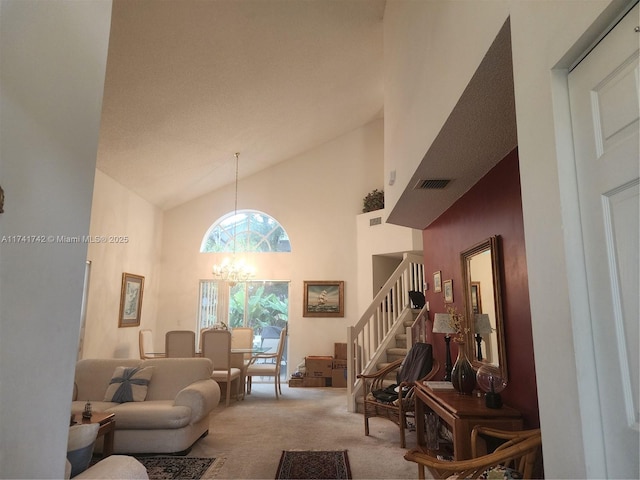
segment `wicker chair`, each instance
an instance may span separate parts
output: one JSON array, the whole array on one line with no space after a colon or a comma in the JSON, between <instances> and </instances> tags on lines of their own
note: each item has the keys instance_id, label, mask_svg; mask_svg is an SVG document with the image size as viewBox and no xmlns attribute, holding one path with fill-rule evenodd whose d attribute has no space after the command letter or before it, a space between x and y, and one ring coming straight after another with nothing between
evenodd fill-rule
<instances>
[{"instance_id":1,"label":"wicker chair","mask_svg":"<svg viewBox=\"0 0 640 480\"><path fill-rule=\"evenodd\" d=\"M398 383L398 399L390 403L381 402L374 397L373 392L384 388L391 382L389 378L393 376L394 372L400 373L406 369L414 373L421 370L405 363L405 359L396 360L385 367L372 374L360 374L357 378L362 378L365 383L364 412L365 436L369 436L369 418L376 417L382 417L390 420L400 427L400 445L402 449L406 447L405 430L408 426L406 418L414 416L415 404L412 385L414 381L425 381L433 378L439 369L439 364L435 358L431 357L431 367L425 375L418 375L418 378L402 378L394 377L398 380L405 380ZM427 345L430 356L431 354L431 345L417 343L412 349ZM405 358L411 358L412 351L410 351Z\"/></svg>"},{"instance_id":2,"label":"wicker chair","mask_svg":"<svg viewBox=\"0 0 640 480\"><path fill-rule=\"evenodd\" d=\"M475 426L471 433L472 459L456 461L441 460L418 449L411 450L404 455L405 459L418 464L418 479L425 479L425 466L429 469L434 478L447 478L451 476L458 478L480 478L485 472L494 471L501 471L501 475L505 478L520 478L529 479L534 478L534 469L539 458L541 447L541 434L540 429L517 431L509 431L499 430L487 427ZM482 455L481 447L485 445L484 441L486 437L505 441L491 453ZM516 477L514 470L520 475Z\"/></svg>"}]
</instances>

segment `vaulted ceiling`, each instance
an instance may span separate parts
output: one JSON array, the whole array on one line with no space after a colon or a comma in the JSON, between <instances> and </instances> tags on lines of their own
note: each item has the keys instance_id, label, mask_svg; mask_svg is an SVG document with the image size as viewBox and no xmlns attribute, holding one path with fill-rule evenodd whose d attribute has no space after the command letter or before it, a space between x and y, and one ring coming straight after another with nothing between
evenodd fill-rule
<instances>
[{"instance_id":1,"label":"vaulted ceiling","mask_svg":"<svg viewBox=\"0 0 640 480\"><path fill-rule=\"evenodd\" d=\"M246 176L309 150L383 115L383 17L386 0L134 0L114 0L97 162L97 168L161 209L171 208L234 181L235 170L234 152L240 152L240 177Z\"/></svg>"}]
</instances>

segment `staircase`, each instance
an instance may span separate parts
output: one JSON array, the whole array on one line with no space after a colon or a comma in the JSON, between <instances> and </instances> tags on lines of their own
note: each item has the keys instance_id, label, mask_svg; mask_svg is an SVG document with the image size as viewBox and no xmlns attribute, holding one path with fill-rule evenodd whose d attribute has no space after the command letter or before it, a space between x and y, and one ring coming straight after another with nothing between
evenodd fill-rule
<instances>
[{"instance_id":1,"label":"staircase","mask_svg":"<svg viewBox=\"0 0 640 480\"><path fill-rule=\"evenodd\" d=\"M426 308L416 314L410 307L409 291L423 291L424 272L422 255L404 254L402 261L375 297L356 325L348 327L347 336L347 383L348 411L356 411L357 397L363 394L363 382L356 376L376 371L381 366L406 355L409 346L414 343L412 339L424 338L424 327L426 315Z\"/></svg>"},{"instance_id":2,"label":"staircase","mask_svg":"<svg viewBox=\"0 0 640 480\"><path fill-rule=\"evenodd\" d=\"M411 329L420 311L412 309L412 316L404 319L403 324L404 327L402 333L397 333L394 335L395 343L389 346L385 350L385 361L377 362L375 370L378 370L399 359L404 359L409 349L408 338L406 331L406 329ZM363 392L355 397L356 407L356 412L360 413L364 413L363 398ZM388 378L388 384L396 383L395 373Z\"/></svg>"}]
</instances>

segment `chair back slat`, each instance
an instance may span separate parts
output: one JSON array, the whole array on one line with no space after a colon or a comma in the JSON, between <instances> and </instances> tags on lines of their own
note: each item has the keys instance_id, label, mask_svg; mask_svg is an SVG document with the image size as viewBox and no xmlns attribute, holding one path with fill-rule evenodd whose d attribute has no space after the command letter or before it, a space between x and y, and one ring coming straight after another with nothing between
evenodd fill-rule
<instances>
[{"instance_id":1,"label":"chair back slat","mask_svg":"<svg viewBox=\"0 0 640 480\"><path fill-rule=\"evenodd\" d=\"M174 330L166 333L165 340L165 352L167 357L178 358L182 358L195 357L195 332L187 330Z\"/></svg>"},{"instance_id":2,"label":"chair back slat","mask_svg":"<svg viewBox=\"0 0 640 480\"><path fill-rule=\"evenodd\" d=\"M231 333L227 330L222 330L211 329L202 333L202 353L203 357L208 358L213 362L213 370L227 370L230 368L231 348Z\"/></svg>"}]
</instances>

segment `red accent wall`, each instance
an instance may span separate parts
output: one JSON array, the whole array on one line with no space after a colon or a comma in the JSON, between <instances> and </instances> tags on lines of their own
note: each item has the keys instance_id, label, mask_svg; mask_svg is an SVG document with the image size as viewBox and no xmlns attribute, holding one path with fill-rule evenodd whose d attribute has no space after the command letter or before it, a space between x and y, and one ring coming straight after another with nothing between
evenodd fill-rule
<instances>
[{"instance_id":1,"label":"red accent wall","mask_svg":"<svg viewBox=\"0 0 640 480\"><path fill-rule=\"evenodd\" d=\"M460 312L464 312L464 294L462 286L462 268L460 252L494 235L500 235L503 312L509 382L502 394L504 403L520 410L525 418L526 428L539 428L539 416L528 288L528 282L520 185L518 153L516 149L509 154L441 216L423 231L425 275L430 288L425 293L426 300L430 302L430 320L435 313L446 311L443 294L433 292L433 272L442 271L442 281L453 279L454 304ZM444 366L445 349L444 335L429 333L428 341L434 345L435 354ZM451 355L454 363L457 353L457 346L451 341ZM433 323L429 321L427 327L430 333Z\"/></svg>"}]
</instances>

